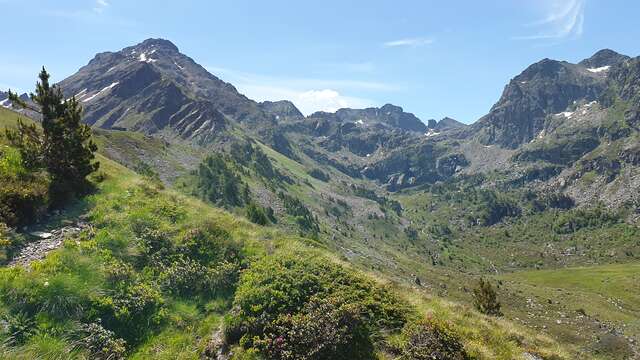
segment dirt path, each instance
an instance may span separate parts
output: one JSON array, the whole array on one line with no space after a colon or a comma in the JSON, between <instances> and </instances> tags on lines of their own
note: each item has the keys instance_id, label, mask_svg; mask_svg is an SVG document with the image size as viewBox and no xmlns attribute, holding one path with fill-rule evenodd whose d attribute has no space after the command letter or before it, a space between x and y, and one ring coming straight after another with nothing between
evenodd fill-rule
<instances>
[{"instance_id":1,"label":"dirt path","mask_svg":"<svg viewBox=\"0 0 640 360\"><path fill-rule=\"evenodd\" d=\"M48 231L38 231L29 233L30 237L35 237L37 240L27 243L19 252L8 264L9 267L18 266L27 266L33 261L42 259L51 251L59 248L67 237L80 233L81 231L90 227L88 223L81 220L75 223L75 224Z\"/></svg>"}]
</instances>

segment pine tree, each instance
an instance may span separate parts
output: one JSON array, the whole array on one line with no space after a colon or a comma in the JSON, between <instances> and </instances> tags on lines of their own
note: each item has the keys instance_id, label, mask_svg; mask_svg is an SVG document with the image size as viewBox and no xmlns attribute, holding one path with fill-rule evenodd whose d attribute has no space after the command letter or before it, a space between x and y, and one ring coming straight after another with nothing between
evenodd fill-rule
<instances>
[{"instance_id":1,"label":"pine tree","mask_svg":"<svg viewBox=\"0 0 640 360\"><path fill-rule=\"evenodd\" d=\"M479 282L477 287L473 289L474 304L477 310L486 315L498 316L502 316L501 308L501 304L497 300L497 296L496 292L490 282L484 280L482 277Z\"/></svg>"},{"instance_id":2,"label":"pine tree","mask_svg":"<svg viewBox=\"0 0 640 360\"><path fill-rule=\"evenodd\" d=\"M32 106L24 102L15 93L9 92L9 98L13 103L37 112L41 115L43 131L41 135L34 126L28 126L21 123L16 131L7 130L7 136L11 143L19 149L30 167L44 167L51 176L51 194L54 201L60 201L73 194L85 190L87 185L86 176L98 169L99 163L93 161L97 147L91 140L91 131L89 127L82 123L82 109L75 97L65 100L60 88L49 84L50 76L44 67L38 76L40 80L36 86L36 93L29 95L37 107Z\"/></svg>"}]
</instances>

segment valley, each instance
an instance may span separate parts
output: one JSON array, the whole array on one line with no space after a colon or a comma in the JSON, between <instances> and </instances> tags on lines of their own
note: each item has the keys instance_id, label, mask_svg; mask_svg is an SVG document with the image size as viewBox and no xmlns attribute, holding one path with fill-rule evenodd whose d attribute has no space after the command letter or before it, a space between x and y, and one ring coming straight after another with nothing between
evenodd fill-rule
<instances>
[{"instance_id":1,"label":"valley","mask_svg":"<svg viewBox=\"0 0 640 360\"><path fill-rule=\"evenodd\" d=\"M84 108L83 121L91 126L101 168L89 177L96 191L52 215L43 215L30 226L54 225L81 213L88 218L93 230L72 235L42 260L24 268L1 269L0 288L13 295L0 299L0 315L12 315L24 307L43 331L19 345L0 347L3 357L31 358L46 344L56 353L81 358L87 354L83 348L68 350L62 333L71 325L54 316L47 297L68 297L76 321L85 322L104 310L114 317L102 324L127 340L126 354L131 358L224 358L212 353L229 346L235 359L269 358L273 349L262 331L276 331L255 319L298 311L296 327L320 313L314 308L336 304L315 304L317 294L370 307L365 322L375 338L371 352L378 359L399 358L409 324L416 315L435 319L456 334L470 359L633 359L640 356L640 228L640 155L640 60L604 49L577 64L545 59L530 66L508 83L501 97L485 116L469 126L450 118L423 121L398 106L318 112L305 116L289 101L255 102L186 56L167 39L150 39L119 51L100 53L75 74L57 84L67 97L75 96ZM494 283L504 316L484 316L474 309L474 290L480 277ZM0 127L15 128L18 119L39 124L39 117L12 104L0 92ZM225 258L206 258L186 235L206 227L222 237L205 240ZM121 294L138 291L145 294L140 317L123 320L132 309L118 308ZM212 334L223 332L228 342L213 349ZM189 286L206 273L218 282ZM127 324L145 322L154 330L126 329ZM260 296L261 290L282 302L275 306ZM18 249L4 250L2 261L7 264ZM44 282L55 283L58 294L46 292ZM19 227L10 237L26 242ZM338 286L324 277L327 272L340 279ZM15 300L21 296L29 297L29 305ZM123 277L126 289L112 282ZM179 279L181 271L193 278ZM332 316L347 316L336 309Z\"/></svg>"}]
</instances>

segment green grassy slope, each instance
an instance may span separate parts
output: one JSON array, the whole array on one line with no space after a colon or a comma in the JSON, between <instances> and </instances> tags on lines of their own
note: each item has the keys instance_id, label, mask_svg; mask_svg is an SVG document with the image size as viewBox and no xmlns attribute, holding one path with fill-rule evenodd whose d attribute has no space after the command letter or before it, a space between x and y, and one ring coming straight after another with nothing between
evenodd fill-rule
<instances>
[{"instance_id":1,"label":"green grassy slope","mask_svg":"<svg viewBox=\"0 0 640 360\"><path fill-rule=\"evenodd\" d=\"M88 358L88 354L74 344L67 332L78 322L95 321L93 311L119 304L118 283L112 283L113 276L135 279L134 284L154 284L158 279L151 268L143 267L144 247L140 247L139 229L150 227L167 233L171 242L179 242L184 233L210 222L229 235L231 241L241 247L245 265L251 268L252 264L264 258L279 258L286 254L296 253L301 262L306 258L317 258L385 287L410 303L415 314L441 320L458 335L469 353L480 359L511 359L520 357L526 351L543 355L547 358L571 358L571 347L563 348L548 337L538 335L508 321L491 319L477 313L468 306L455 304L431 295L425 291L388 281L379 273L366 273L354 269L319 243L291 235L274 227L261 227L188 196L164 188L156 182L147 179L102 156L98 156L102 175L95 193L70 207L71 214L86 213L94 229L66 241L63 247L50 253L45 260L33 263L29 269L9 268L0 269L0 316L16 316L21 310L33 315L28 326L34 332L15 346L4 345L0 351L0 357L21 359ZM179 296L163 290L158 294L151 287L139 300L145 299L141 321L149 328L132 335L128 343L130 358L197 359L206 348L219 327L223 318L229 311L233 293L203 294L196 296ZM59 226L61 218L53 218L41 225L45 228ZM114 264L130 263L133 268L121 267L114 273ZM392 358L381 348L378 352L379 358ZM138 316L127 306L127 312L117 316ZM144 289L131 285L128 291Z\"/></svg>"}]
</instances>

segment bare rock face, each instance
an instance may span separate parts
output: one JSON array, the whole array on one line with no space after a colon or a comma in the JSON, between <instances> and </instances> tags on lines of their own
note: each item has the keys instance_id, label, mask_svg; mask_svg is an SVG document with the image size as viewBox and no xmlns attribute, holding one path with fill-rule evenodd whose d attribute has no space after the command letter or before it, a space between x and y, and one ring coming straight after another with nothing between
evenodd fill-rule
<instances>
[{"instance_id":1,"label":"bare rock face","mask_svg":"<svg viewBox=\"0 0 640 360\"><path fill-rule=\"evenodd\" d=\"M582 66L548 59L544 59L528 68L519 75L512 79L505 89L499 101L494 105L489 113L478 121L473 127L479 140L485 145L496 144L509 148L515 148L530 141L543 129L547 115L562 112L575 101L583 99L589 101L596 100L605 88L605 77L597 73L590 72Z\"/></svg>"},{"instance_id":2,"label":"bare rock face","mask_svg":"<svg viewBox=\"0 0 640 360\"><path fill-rule=\"evenodd\" d=\"M629 57L617 53L611 50L605 49L598 52L591 57L576 64L548 59L544 59L530 66L509 82L499 100L492 108L489 113L472 126L471 133L485 145L496 144L508 148L516 148L531 141L545 126L547 116L562 112L577 102L589 102L599 99L608 87L607 80L609 74L615 68L628 61Z\"/></svg>"}]
</instances>

